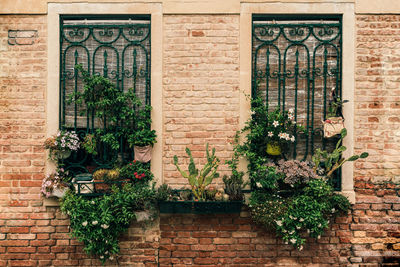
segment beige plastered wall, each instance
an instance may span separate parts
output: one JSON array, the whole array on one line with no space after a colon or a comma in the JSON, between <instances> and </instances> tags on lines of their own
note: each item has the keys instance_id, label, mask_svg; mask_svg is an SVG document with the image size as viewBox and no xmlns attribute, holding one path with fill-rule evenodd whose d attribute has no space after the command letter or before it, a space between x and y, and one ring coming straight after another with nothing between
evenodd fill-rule
<instances>
[{"instance_id":1,"label":"beige plastered wall","mask_svg":"<svg viewBox=\"0 0 400 267\"><path fill-rule=\"evenodd\" d=\"M0 0L0 14L47 14L48 10L48 3L121 3L125 2L134 3L157 3L162 5L163 9L163 14L190 14L195 13L199 14L203 13L214 14L239 14L241 8L241 4L248 3L306 3L310 4L329 3L334 4L349 3L353 3L357 14L400 14L400 1L396 0L309 0L223 0L158 0L109 0Z\"/></svg>"},{"instance_id":2,"label":"beige plastered wall","mask_svg":"<svg viewBox=\"0 0 400 267\"><path fill-rule=\"evenodd\" d=\"M151 31L152 35L151 42L152 53L151 60L151 86L152 90L151 99L152 106L162 106L162 61L158 59L162 58L162 6L158 3L49 3L47 20L48 24L48 70L47 91L46 95L47 103L46 109L47 113L47 137L57 132L59 124L59 118L58 114L59 108L59 101L55 101L59 96L59 53L60 49L59 44L59 21L60 15L67 14L151 14ZM162 144L163 128L162 113L152 110L152 127L157 133L157 143L154 145L153 150L151 169L156 178L157 184L161 183L162 175ZM55 167L49 160L46 167L48 173Z\"/></svg>"}]
</instances>

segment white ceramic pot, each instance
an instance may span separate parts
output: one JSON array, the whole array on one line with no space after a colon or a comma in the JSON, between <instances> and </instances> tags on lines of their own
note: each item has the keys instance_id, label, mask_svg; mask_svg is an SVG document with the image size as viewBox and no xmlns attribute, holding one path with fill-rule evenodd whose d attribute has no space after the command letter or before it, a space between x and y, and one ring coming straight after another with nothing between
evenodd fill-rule
<instances>
[{"instance_id":1,"label":"white ceramic pot","mask_svg":"<svg viewBox=\"0 0 400 267\"><path fill-rule=\"evenodd\" d=\"M63 187L59 188L57 187L55 188L54 188L50 196L52 197L63 198L69 189L68 187Z\"/></svg>"}]
</instances>

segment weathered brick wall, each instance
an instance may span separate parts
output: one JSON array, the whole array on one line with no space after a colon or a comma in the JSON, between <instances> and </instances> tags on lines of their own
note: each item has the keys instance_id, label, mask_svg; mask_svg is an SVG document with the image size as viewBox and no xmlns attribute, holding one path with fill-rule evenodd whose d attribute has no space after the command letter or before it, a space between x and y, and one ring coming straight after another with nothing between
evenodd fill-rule
<instances>
[{"instance_id":1,"label":"weathered brick wall","mask_svg":"<svg viewBox=\"0 0 400 267\"><path fill-rule=\"evenodd\" d=\"M231 157L232 147L229 143L238 129L239 103L239 15L165 15L164 19L163 32L164 36L163 67L163 81L164 103L163 111L164 121L164 137L163 174L164 182L180 188L188 182L180 176L173 164L173 156L177 155L180 159L180 164L184 162L183 157L188 157L185 153L185 146L190 148L197 164L200 158L205 158L205 146L207 142L211 147L215 147L221 162L220 171L226 171L225 160Z\"/></svg>"},{"instance_id":2,"label":"weathered brick wall","mask_svg":"<svg viewBox=\"0 0 400 267\"><path fill-rule=\"evenodd\" d=\"M42 181L44 177L46 156L43 147L46 130L45 95L47 86L47 16L1 16L0 18L0 178L0 266L89 266L102 265L99 261L88 258L82 250L81 244L69 237L69 222L66 216L60 213L59 208L43 206L43 199L39 194ZM159 236L158 225L146 228L134 223L121 240L121 254L120 263L132 266L150 265L156 261L157 249L157 241Z\"/></svg>"},{"instance_id":3,"label":"weathered brick wall","mask_svg":"<svg viewBox=\"0 0 400 267\"><path fill-rule=\"evenodd\" d=\"M355 178L356 204L354 208L351 230L351 239L353 255L352 261L365 263L382 262L393 262L395 257L400 263L400 199L399 195L400 167L400 75L399 67L400 49L400 15L359 15L356 21L357 32L356 47L356 78L355 101L355 147L358 152L366 150L371 154L364 163L359 162L355 163Z\"/></svg>"},{"instance_id":4,"label":"weathered brick wall","mask_svg":"<svg viewBox=\"0 0 400 267\"><path fill-rule=\"evenodd\" d=\"M259 227L252 224L248 212L242 212L241 215L196 215L174 216L162 215L160 224L161 234L159 258L160 266L196 266L200 265L219 266L308 266L347 266L351 254L349 240L342 240L342 233L348 231L349 225L349 219L341 218L332 226L333 231L328 232L318 240L310 238L303 251L298 251L290 245L286 245L272 234Z\"/></svg>"},{"instance_id":5,"label":"weathered brick wall","mask_svg":"<svg viewBox=\"0 0 400 267\"><path fill-rule=\"evenodd\" d=\"M400 93L399 50L400 36L400 16L361 16L357 16L355 112L355 147L357 152L368 151L371 155L364 162L355 164L356 205L349 216L338 218L329 232L319 240L310 239L302 252L298 252L251 223L247 212L237 215L184 215L174 216L162 215L152 228L144 229L134 223L122 239L120 264L129 266L156 265L158 255L161 266L213 265L232 266L294 266L299 265L370 266L399 261L400 252L400 200L398 191L400 179ZM46 129L45 98L47 73L46 16L0 16L0 249L0 266L92 266L101 264L83 254L80 243L69 238L68 219L55 207L44 207L39 194L46 158L42 146ZM176 171L172 163L172 155L185 156L185 146L192 148L197 164L204 155L205 142L215 147L222 163L231 156L232 148L228 143L238 128L239 102L239 15L165 15L163 28L164 42L163 60L164 126L164 181L178 188L187 183ZM8 42L8 30L33 30L37 33L25 32ZM222 164L221 171L227 171L226 165Z\"/></svg>"}]
</instances>

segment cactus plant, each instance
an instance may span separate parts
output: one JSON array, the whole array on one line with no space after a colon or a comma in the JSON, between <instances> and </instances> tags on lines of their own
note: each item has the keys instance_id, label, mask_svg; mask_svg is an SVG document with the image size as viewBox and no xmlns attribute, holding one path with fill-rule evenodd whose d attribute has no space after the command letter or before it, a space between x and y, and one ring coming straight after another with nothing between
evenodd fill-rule
<instances>
[{"instance_id":1,"label":"cactus plant","mask_svg":"<svg viewBox=\"0 0 400 267\"><path fill-rule=\"evenodd\" d=\"M174 164L183 177L188 179L190 185L194 196L194 199L200 201L205 201L206 197L205 194L205 190L208 185L210 185L213 179L219 177L219 174L216 172L219 164L219 159L215 155L215 148L212 149L212 153L210 155L208 147L208 143L207 142L206 149L207 162L204 166L200 172L196 167L190 150L190 149L186 147L186 152L190 159L190 162L188 166L188 172L181 170L178 164L178 159L176 155L174 157Z\"/></svg>"},{"instance_id":2,"label":"cactus plant","mask_svg":"<svg viewBox=\"0 0 400 267\"><path fill-rule=\"evenodd\" d=\"M317 172L317 168L319 168L322 162L326 173L326 177L331 177L335 170L339 169L345 162L350 161L355 161L360 158L364 158L368 157L368 153L364 152L359 155L354 155L346 159L342 157L343 152L348 148L342 145L342 141L347 134L347 130L342 128L341 136L336 145L335 149L329 154L326 150L316 149L314 156L312 158L314 165L314 171Z\"/></svg>"}]
</instances>

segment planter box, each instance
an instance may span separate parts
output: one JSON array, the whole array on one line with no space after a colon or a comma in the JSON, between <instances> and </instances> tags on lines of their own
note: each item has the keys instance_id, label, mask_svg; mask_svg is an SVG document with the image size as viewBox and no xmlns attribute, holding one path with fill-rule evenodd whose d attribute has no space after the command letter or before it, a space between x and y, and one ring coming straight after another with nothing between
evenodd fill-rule
<instances>
[{"instance_id":1,"label":"planter box","mask_svg":"<svg viewBox=\"0 0 400 267\"><path fill-rule=\"evenodd\" d=\"M189 214L187 213L196 214L221 214L240 213L243 202L239 201L210 201L206 202L188 201L161 201L159 203L160 213L178 213Z\"/></svg>"}]
</instances>

